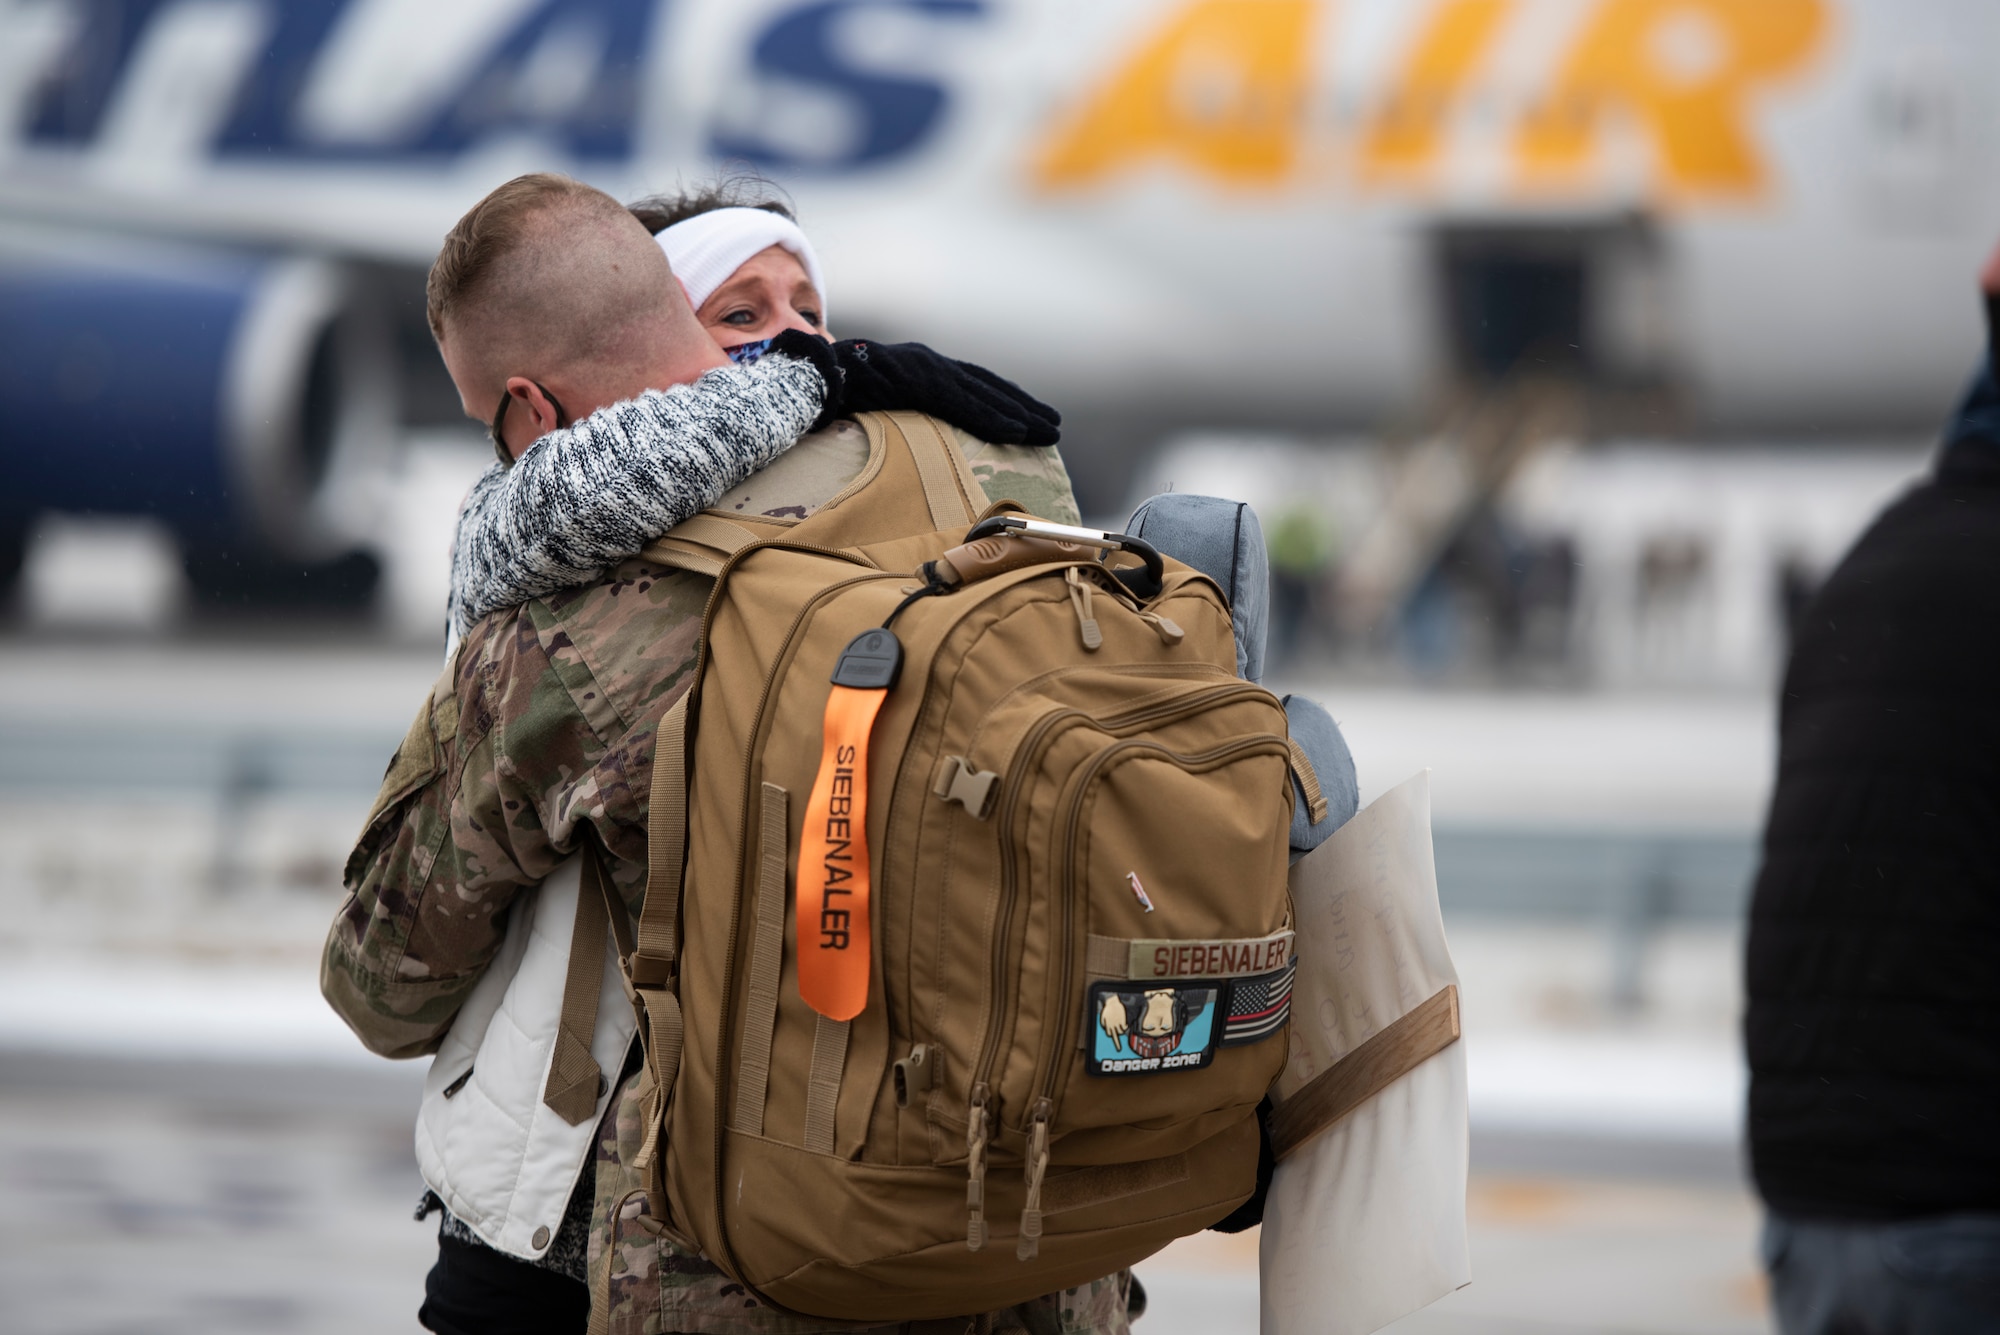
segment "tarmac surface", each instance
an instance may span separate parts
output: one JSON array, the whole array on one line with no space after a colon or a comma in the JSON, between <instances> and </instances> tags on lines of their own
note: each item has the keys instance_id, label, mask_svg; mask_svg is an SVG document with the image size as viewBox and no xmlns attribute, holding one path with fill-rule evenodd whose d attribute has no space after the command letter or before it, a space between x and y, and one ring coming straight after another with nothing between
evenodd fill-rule
<instances>
[{"instance_id":1,"label":"tarmac surface","mask_svg":"<svg viewBox=\"0 0 2000 1335\"><path fill-rule=\"evenodd\" d=\"M0 1309L9 1335L198 1335L205 1332L345 1332L413 1330L435 1226L410 1219L421 1190L410 1141L421 1068L363 1075L352 1070L14 1055L0 1056Z\"/></svg>"},{"instance_id":2,"label":"tarmac surface","mask_svg":"<svg viewBox=\"0 0 2000 1335\"><path fill-rule=\"evenodd\" d=\"M409 1140L421 1066L322 1066L61 1056L0 1051L0 1326L13 1335L194 1335L201 1332L413 1331L436 1225L411 1220L420 1189ZM1469 1208L1474 1284L1390 1329L1405 1335L1750 1334L1766 1330L1754 1253L1755 1213L1730 1146L1708 1142L1637 1141L1566 1135L1475 1132ZM1256 1234L1186 1238L1137 1268L1151 1300L1140 1335L1252 1332L1257 1328Z\"/></svg>"},{"instance_id":3,"label":"tarmac surface","mask_svg":"<svg viewBox=\"0 0 2000 1335\"><path fill-rule=\"evenodd\" d=\"M0 640L0 1330L9 1335L413 1330L436 1225L410 1219L420 1191L410 1141L422 1067L367 1057L316 995L317 948L338 898L339 866L387 758L440 665L430 647L354 646L335 638L261 642ZM1767 1330L1754 1244L1757 1216L1734 1151L1744 1084L1736 1040L1742 896L1769 765L1769 706L1743 697L1432 693L1314 681L1355 747L1365 801L1423 766L1432 769L1441 898L1464 988L1473 1130L1472 1285L1395 1328L1416 1335L1703 1335ZM1253 1331L1257 1321L1256 1239L1198 1234L1137 1267L1152 1299L1141 1335Z\"/></svg>"}]
</instances>

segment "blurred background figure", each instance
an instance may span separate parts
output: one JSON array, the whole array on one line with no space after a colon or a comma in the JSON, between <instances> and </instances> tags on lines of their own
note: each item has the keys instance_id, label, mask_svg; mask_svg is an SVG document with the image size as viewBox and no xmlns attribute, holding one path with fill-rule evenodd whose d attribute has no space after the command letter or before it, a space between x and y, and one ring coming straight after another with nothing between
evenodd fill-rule
<instances>
[{"instance_id":1,"label":"blurred background figure","mask_svg":"<svg viewBox=\"0 0 2000 1335\"><path fill-rule=\"evenodd\" d=\"M416 1186L408 1133L420 1072L367 1061L319 1001L313 969L348 847L439 658L453 513L492 451L462 412L423 320L423 276L451 222L493 186L524 171L563 171L626 200L744 170L783 187L836 283L841 335L927 342L1016 378L1063 411L1063 454L1090 522L1119 525L1140 498L1169 491L1242 499L1262 516L1275 578L1269 686L1326 702L1354 750L1363 802L1429 766L1443 907L1468 998L1476 1284L1408 1326L1417 1335L1584 1330L1751 1335L1770 1326L1744 1163L1743 940L1777 738L1774 683L1823 578L1881 508L1920 475L1981 335L1965 286L2000 229L2000 9L1987 0L661 0L0 0L0 875L0 1304L11 1330L360 1330L400 1322L433 1254L426 1227L401 1224ZM1255 1327L1254 1238L1160 1257L1143 1335Z\"/></svg>"},{"instance_id":2,"label":"blurred background figure","mask_svg":"<svg viewBox=\"0 0 2000 1335\"><path fill-rule=\"evenodd\" d=\"M1932 474L1879 516L1802 609L1781 696L1779 769L1751 911L1746 1032L1750 1064L1750 1144L1757 1185L1769 1211L1763 1251L1783 1335L1921 1335L2000 1330L2000 1146L1993 1134L2000 1082L2000 722L1993 677L2000 634L2000 397L1990 328L1988 354L1946 435ZM2000 308L2000 249L1981 274L1989 312Z\"/></svg>"},{"instance_id":3,"label":"blurred background figure","mask_svg":"<svg viewBox=\"0 0 2000 1335\"><path fill-rule=\"evenodd\" d=\"M1307 635L1316 631L1325 619L1326 584L1333 565L1333 539L1324 516L1314 508L1294 506L1277 511L1267 537L1270 566L1271 659L1277 664L1289 666L1306 647Z\"/></svg>"}]
</instances>

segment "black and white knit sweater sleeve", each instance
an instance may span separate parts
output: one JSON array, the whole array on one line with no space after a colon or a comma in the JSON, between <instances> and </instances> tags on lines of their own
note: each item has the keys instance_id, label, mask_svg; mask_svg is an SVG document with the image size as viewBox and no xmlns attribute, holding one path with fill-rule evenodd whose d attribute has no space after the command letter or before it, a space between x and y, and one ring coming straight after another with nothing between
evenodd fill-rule
<instances>
[{"instance_id":1,"label":"black and white knit sweater sleeve","mask_svg":"<svg viewBox=\"0 0 2000 1335\"><path fill-rule=\"evenodd\" d=\"M484 614L587 581L709 505L789 448L818 417L827 391L818 369L807 362L773 354L749 365L715 369L693 382L612 405L545 437L507 469L496 463L475 483L461 511L453 550L449 619L453 642Z\"/></svg>"}]
</instances>

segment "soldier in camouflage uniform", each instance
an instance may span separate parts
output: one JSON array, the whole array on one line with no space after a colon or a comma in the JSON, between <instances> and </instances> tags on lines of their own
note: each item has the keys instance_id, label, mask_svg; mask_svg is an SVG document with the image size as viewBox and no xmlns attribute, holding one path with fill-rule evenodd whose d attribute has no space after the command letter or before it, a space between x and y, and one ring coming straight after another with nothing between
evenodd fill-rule
<instances>
[{"instance_id":1,"label":"soldier in camouflage uniform","mask_svg":"<svg viewBox=\"0 0 2000 1335\"><path fill-rule=\"evenodd\" d=\"M324 950L321 986L332 1005L373 1051L415 1057L434 1050L502 940L507 908L591 839L602 848L608 873L636 915L647 882L647 828L656 724L689 685L710 579L633 558L605 572L598 581L487 616L472 629L397 753L344 875L349 891ZM600 1129L594 1219L588 1246L594 1298L609 1281L611 1330L625 1335L678 1331L770 1335L840 1327L771 1313L707 1261L645 1231L629 1163L640 1133L634 1078L615 1093ZM858 474L867 456L865 435L854 422L842 421L811 436L730 493L717 508L791 515L808 513ZM1133 1285L1124 1273L1001 1312L909 1329L1025 1330L1044 1335L1124 1332ZM989 499L1012 499L1050 520L1079 521L1066 473L1053 450L983 444L960 434L960 441Z\"/></svg>"}]
</instances>

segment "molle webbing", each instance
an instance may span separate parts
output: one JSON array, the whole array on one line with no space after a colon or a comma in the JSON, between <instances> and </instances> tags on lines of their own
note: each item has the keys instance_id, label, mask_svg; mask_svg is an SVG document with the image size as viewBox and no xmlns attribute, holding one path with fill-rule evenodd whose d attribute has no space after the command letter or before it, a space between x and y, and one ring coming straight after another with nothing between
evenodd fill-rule
<instances>
[{"instance_id":1,"label":"molle webbing","mask_svg":"<svg viewBox=\"0 0 2000 1335\"><path fill-rule=\"evenodd\" d=\"M840 1082L845 1066L850 1028L850 1021L831 1019L822 1014L817 1017L807 1088L803 1138L804 1148L813 1153L830 1154L834 1152L835 1119Z\"/></svg>"},{"instance_id":2,"label":"molle webbing","mask_svg":"<svg viewBox=\"0 0 2000 1335\"><path fill-rule=\"evenodd\" d=\"M1186 1153L1180 1153L1156 1159L1079 1168L1051 1174L1043 1181L1042 1208L1044 1214L1053 1215L1091 1207L1188 1181L1189 1169Z\"/></svg>"},{"instance_id":3,"label":"molle webbing","mask_svg":"<svg viewBox=\"0 0 2000 1335\"><path fill-rule=\"evenodd\" d=\"M767 782L762 785L758 889L744 1028L744 1048L738 1075L739 1092L733 1118L736 1130L762 1135L782 964L787 848L788 794L784 788Z\"/></svg>"}]
</instances>

